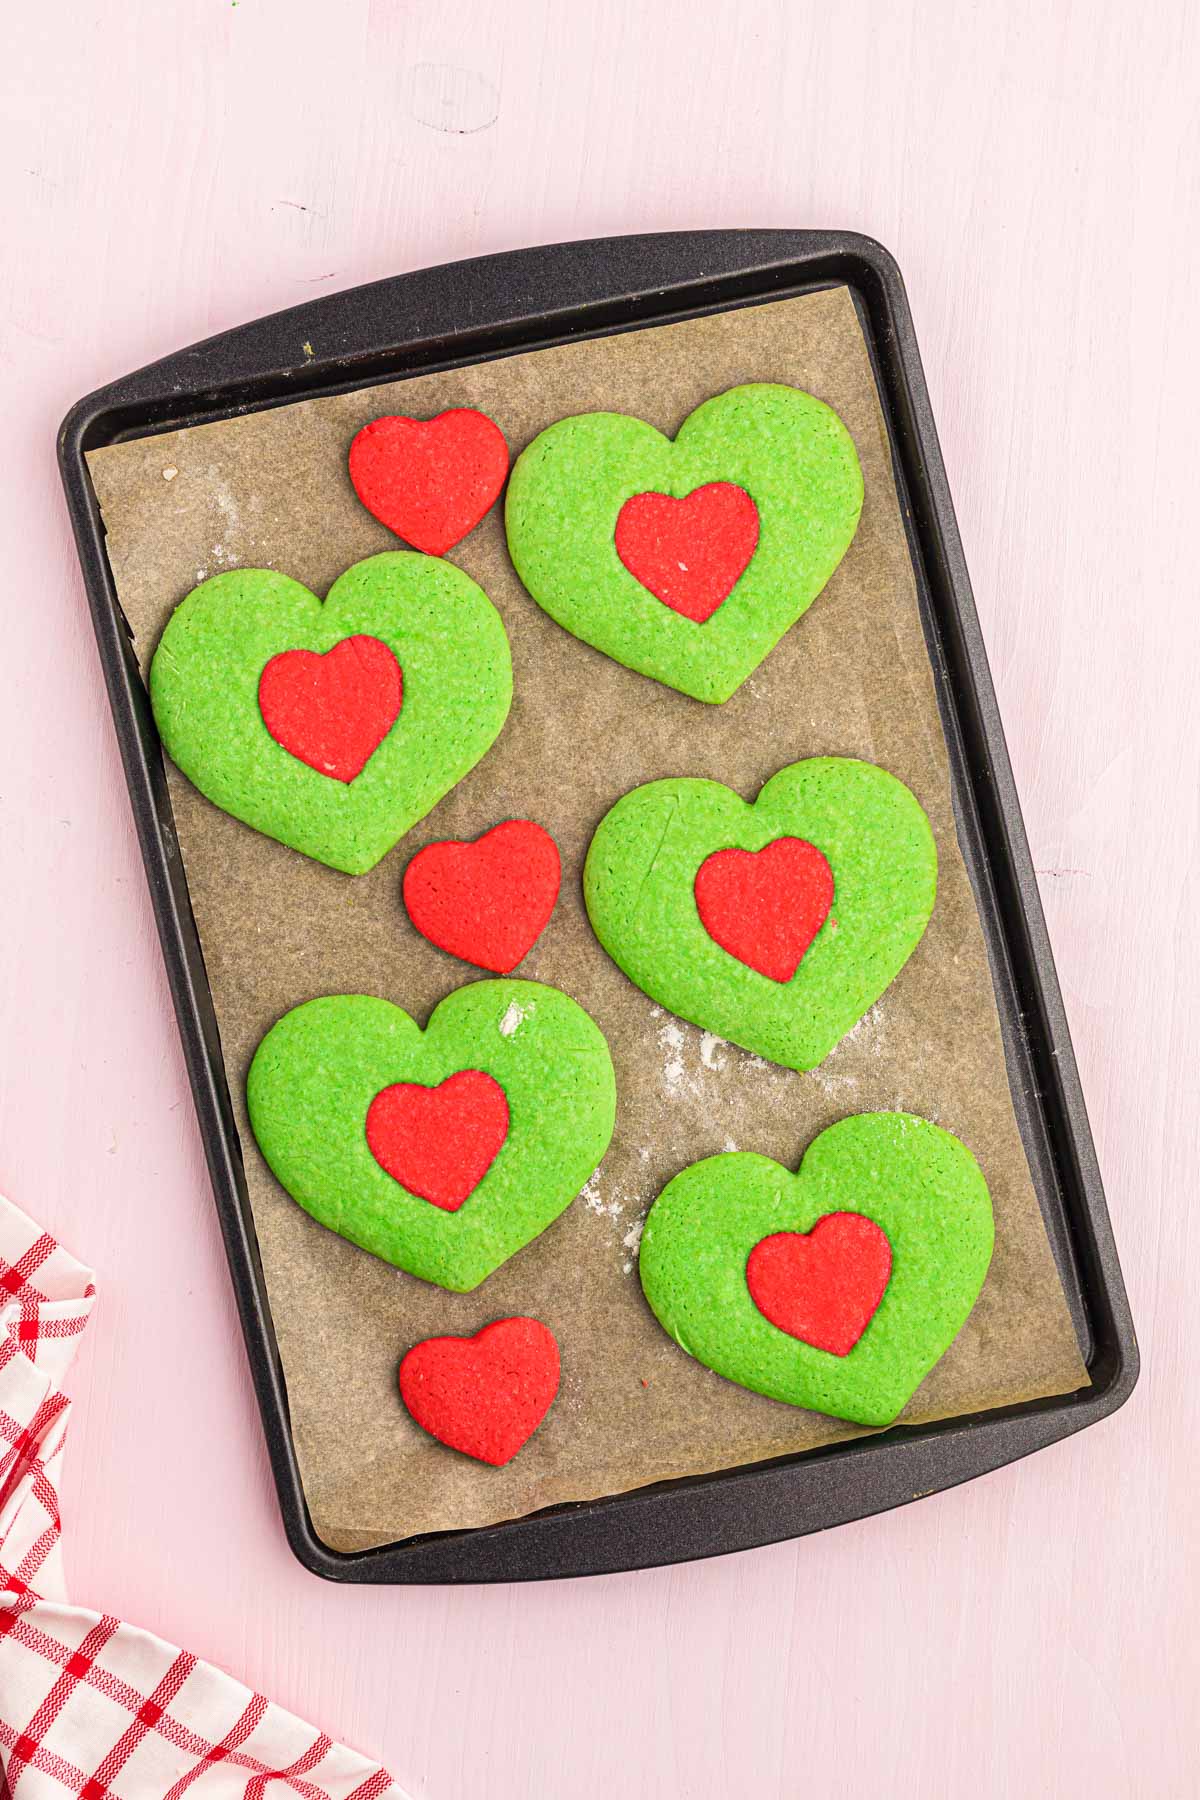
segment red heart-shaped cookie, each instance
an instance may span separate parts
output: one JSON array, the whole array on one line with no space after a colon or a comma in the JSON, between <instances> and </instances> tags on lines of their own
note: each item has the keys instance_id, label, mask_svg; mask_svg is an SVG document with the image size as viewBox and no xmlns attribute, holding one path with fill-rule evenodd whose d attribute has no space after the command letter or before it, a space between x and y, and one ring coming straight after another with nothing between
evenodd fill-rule
<instances>
[{"instance_id":1,"label":"red heart-shaped cookie","mask_svg":"<svg viewBox=\"0 0 1200 1800\"><path fill-rule=\"evenodd\" d=\"M497 498L507 475L509 454L505 437L493 420L473 409L456 407L425 421L402 416L384 416L371 422L356 434L349 451L349 477L361 502L382 523L419 551L440 556L466 536L481 520Z\"/></svg>"},{"instance_id":2,"label":"red heart-shaped cookie","mask_svg":"<svg viewBox=\"0 0 1200 1800\"><path fill-rule=\"evenodd\" d=\"M536 1319L517 1316L491 1323L472 1337L440 1337L423 1340L407 1352L399 1367L399 1388L404 1405L417 1424L447 1446L497 1467L511 1460L537 1428L557 1394L560 1376L559 1350L553 1333Z\"/></svg>"},{"instance_id":3,"label":"red heart-shaped cookie","mask_svg":"<svg viewBox=\"0 0 1200 1800\"><path fill-rule=\"evenodd\" d=\"M712 853L700 866L693 885L697 909L706 931L721 948L758 972L781 984L790 981L830 910L834 897L834 876L822 852L804 839L783 836L756 853L734 848Z\"/></svg>"},{"instance_id":4,"label":"red heart-shaped cookie","mask_svg":"<svg viewBox=\"0 0 1200 1800\"><path fill-rule=\"evenodd\" d=\"M449 1077L435 1087L401 1081L381 1090L371 1102L366 1119L366 1137L371 1153L383 1169L411 1193L447 1211L457 1211L482 1180L505 1141L509 1126L509 1110L504 1090L494 1078L478 1070L464 1070Z\"/></svg>"},{"instance_id":5,"label":"red heart-shaped cookie","mask_svg":"<svg viewBox=\"0 0 1200 1800\"><path fill-rule=\"evenodd\" d=\"M853 1212L835 1212L820 1218L809 1233L779 1232L759 1241L750 1252L746 1268L747 1285L756 1308L778 1329L814 1347L838 1356L846 1356L862 1336L881 1301L891 1275L892 1255L888 1237L874 1221Z\"/></svg>"},{"instance_id":6,"label":"red heart-shaped cookie","mask_svg":"<svg viewBox=\"0 0 1200 1800\"><path fill-rule=\"evenodd\" d=\"M531 949L551 916L560 888L561 866L556 842L540 825L528 820L510 820L491 829L474 842L442 841L426 846L410 861L403 880L404 901L413 925L428 940L454 956L495 973L509 973Z\"/></svg>"},{"instance_id":7,"label":"red heart-shaped cookie","mask_svg":"<svg viewBox=\"0 0 1200 1800\"><path fill-rule=\"evenodd\" d=\"M753 556L760 535L757 505L746 491L730 482L715 482L699 487L680 500L655 491L635 495L621 507L614 530L618 557L634 577L668 607L697 623L704 623L726 599Z\"/></svg>"},{"instance_id":8,"label":"red heart-shaped cookie","mask_svg":"<svg viewBox=\"0 0 1200 1800\"><path fill-rule=\"evenodd\" d=\"M360 634L345 638L324 654L303 650L289 650L272 657L263 668L258 687L259 709L270 736L292 755L319 773L348 784L355 779L392 727L401 710L404 689L401 668L392 650L378 638Z\"/></svg>"}]
</instances>

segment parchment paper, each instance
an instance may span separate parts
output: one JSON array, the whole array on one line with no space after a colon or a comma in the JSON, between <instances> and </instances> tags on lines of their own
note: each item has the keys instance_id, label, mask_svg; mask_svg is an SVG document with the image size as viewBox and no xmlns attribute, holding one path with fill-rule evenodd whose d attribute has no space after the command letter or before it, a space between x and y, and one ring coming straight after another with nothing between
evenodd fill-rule
<instances>
[{"instance_id":1,"label":"parchment paper","mask_svg":"<svg viewBox=\"0 0 1200 1800\"><path fill-rule=\"evenodd\" d=\"M967 1327L909 1404L905 1418L924 1421L1076 1389L1087 1381L1015 1123L984 940L955 833L944 744L874 382L851 298L840 290L518 356L111 447L88 458L108 529L108 550L143 672L171 610L203 577L238 564L279 568L322 593L352 561L398 544L357 502L346 476L346 450L355 431L378 414L476 405L498 420L515 455L545 425L593 408L633 412L672 434L698 402L738 382L779 380L807 388L834 407L855 436L867 494L858 536L825 593L730 702L708 707L630 672L561 631L524 593L507 560L500 507L453 554L501 610L512 642L516 697L507 727L489 756L369 875L355 879L323 868L223 815L169 769L176 824L216 1007L308 1502L318 1534L335 1549L358 1549L428 1531L475 1526L672 1477L738 1465L856 1435L854 1428L745 1392L689 1360L659 1328L642 1299L636 1268L640 1221L662 1185L687 1162L729 1148L755 1149L795 1167L812 1136L851 1111L902 1108L937 1121L971 1146L989 1183L998 1227L993 1267ZM422 941L407 924L399 886L409 856L432 838L469 837L510 816L531 816L553 831L564 857L564 891L550 927L518 973L563 988L592 1012L611 1044L619 1090L617 1133L601 1169L561 1219L469 1296L449 1294L390 1268L315 1224L272 1179L244 1119L243 1076L260 1037L288 1008L316 995L351 991L392 998L424 1022L437 1001L474 973ZM609 805L634 785L671 774L719 778L749 798L782 765L815 753L866 757L911 786L931 817L941 862L938 904L923 942L882 1000L816 1072L802 1075L769 1065L663 1013L627 981L591 936L579 881L589 835ZM398 1357L424 1335L468 1332L514 1311L541 1317L559 1336L565 1373L559 1399L539 1432L506 1470L487 1469L437 1445L407 1419L395 1392Z\"/></svg>"}]
</instances>

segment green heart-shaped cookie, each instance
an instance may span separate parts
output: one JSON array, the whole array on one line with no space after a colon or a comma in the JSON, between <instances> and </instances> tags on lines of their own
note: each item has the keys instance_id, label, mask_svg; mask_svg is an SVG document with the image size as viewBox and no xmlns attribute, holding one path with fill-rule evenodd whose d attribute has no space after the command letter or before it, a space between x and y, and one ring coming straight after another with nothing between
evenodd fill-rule
<instances>
[{"instance_id":1,"label":"green heart-shaped cookie","mask_svg":"<svg viewBox=\"0 0 1200 1800\"><path fill-rule=\"evenodd\" d=\"M178 606L165 630L151 665L150 692L158 730L170 757L207 798L248 825L331 867L356 875L368 870L476 764L501 731L512 699L511 657L503 622L484 592L459 569L440 559L409 553L384 553L355 564L336 580L323 604L303 584L270 570L234 570L204 581ZM336 779L300 759L270 734L260 706L260 682L267 664L287 651L326 653L359 636L375 640L377 653L399 665L403 694L398 713L354 779Z\"/></svg>"},{"instance_id":2,"label":"green heart-shaped cookie","mask_svg":"<svg viewBox=\"0 0 1200 1800\"><path fill-rule=\"evenodd\" d=\"M291 1010L263 1037L250 1066L246 1090L251 1126L268 1163L283 1187L320 1223L384 1260L426 1281L459 1292L468 1292L551 1224L593 1174L610 1142L615 1116L615 1079L606 1041L588 1014L560 990L519 979L469 983L438 1004L424 1032L400 1007L378 998L345 995L316 999ZM367 1137L367 1116L377 1096L399 1083L433 1090L465 1070L499 1085L507 1105L507 1134L473 1191L451 1211L407 1189L377 1161Z\"/></svg>"},{"instance_id":3,"label":"green heart-shaped cookie","mask_svg":"<svg viewBox=\"0 0 1200 1800\"><path fill-rule=\"evenodd\" d=\"M766 1156L750 1153L721 1154L688 1166L670 1182L649 1211L638 1262L644 1294L661 1325L688 1354L729 1380L776 1399L869 1426L889 1425L962 1328L982 1287L993 1248L993 1217L988 1190L975 1159L959 1140L927 1121L900 1112L853 1116L825 1130L811 1144L796 1176ZM777 1233L808 1234L827 1215L848 1213L874 1221L891 1245L891 1271L883 1296L861 1335L845 1356L819 1349L773 1324L756 1305L747 1282L747 1264L756 1246Z\"/></svg>"},{"instance_id":4,"label":"green heart-shaped cookie","mask_svg":"<svg viewBox=\"0 0 1200 1800\"><path fill-rule=\"evenodd\" d=\"M505 514L510 556L523 583L538 604L569 632L630 668L705 702L726 701L816 598L833 573L854 536L863 500L862 475L854 442L835 412L800 389L778 384L750 384L732 389L702 404L685 421L673 442L648 423L622 414L598 413L568 417L545 430L520 454L510 479ZM616 542L618 516L635 495L664 495L680 501L711 484L729 484L751 498L757 511L757 543L726 599L701 623L663 602L621 561ZM671 567L685 569L687 545Z\"/></svg>"},{"instance_id":5,"label":"green heart-shaped cookie","mask_svg":"<svg viewBox=\"0 0 1200 1800\"><path fill-rule=\"evenodd\" d=\"M817 758L787 766L766 783L752 806L718 782L684 778L661 780L636 788L615 804L596 829L585 863L584 893L591 924L602 945L636 985L668 1010L746 1049L799 1071L814 1068L880 996L917 946L931 913L936 895L937 852L926 815L912 793L887 771L855 759ZM698 909L695 887L698 870L714 854L727 848L757 853L781 839L797 839L821 852L833 875L833 904L788 981L773 979L722 947L708 932Z\"/></svg>"}]
</instances>

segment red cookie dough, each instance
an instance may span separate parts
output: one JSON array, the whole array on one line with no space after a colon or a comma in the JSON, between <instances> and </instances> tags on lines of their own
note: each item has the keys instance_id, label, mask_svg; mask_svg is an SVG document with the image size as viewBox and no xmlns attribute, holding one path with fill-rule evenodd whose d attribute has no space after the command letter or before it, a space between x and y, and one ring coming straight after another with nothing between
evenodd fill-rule
<instances>
[{"instance_id":1,"label":"red cookie dough","mask_svg":"<svg viewBox=\"0 0 1200 1800\"><path fill-rule=\"evenodd\" d=\"M743 963L780 984L790 981L829 913L834 897L834 876L823 853L804 839L783 836L756 853L734 848L712 853L700 866L693 885L697 909L705 929L718 945Z\"/></svg>"},{"instance_id":2,"label":"red cookie dough","mask_svg":"<svg viewBox=\"0 0 1200 1800\"><path fill-rule=\"evenodd\" d=\"M558 1391L561 1361L554 1333L535 1318L517 1316L496 1321L469 1338L445 1336L424 1340L409 1350L400 1363L399 1385L402 1402L417 1424L448 1447L498 1468L512 1459L540 1424Z\"/></svg>"},{"instance_id":3,"label":"red cookie dough","mask_svg":"<svg viewBox=\"0 0 1200 1800\"><path fill-rule=\"evenodd\" d=\"M429 941L458 958L495 973L510 973L531 949L553 913L561 881L561 862L555 841L543 827L529 820L510 820L491 829L474 842L442 841L424 847L409 864L403 880L403 898L413 926Z\"/></svg>"},{"instance_id":4,"label":"red cookie dough","mask_svg":"<svg viewBox=\"0 0 1200 1800\"><path fill-rule=\"evenodd\" d=\"M471 532L495 502L507 476L509 453L505 437L493 420L476 410L456 407L425 421L402 416L385 416L372 421L355 436L349 451L349 477L361 502L382 523L417 550L441 556Z\"/></svg>"},{"instance_id":5,"label":"red cookie dough","mask_svg":"<svg viewBox=\"0 0 1200 1800\"><path fill-rule=\"evenodd\" d=\"M375 636L359 634L345 638L324 654L296 649L276 654L265 664L258 683L259 710L270 736L294 757L319 773L348 784L356 778L392 728L400 712L403 698L402 670L392 650Z\"/></svg>"},{"instance_id":6,"label":"red cookie dough","mask_svg":"<svg viewBox=\"0 0 1200 1800\"><path fill-rule=\"evenodd\" d=\"M461 1070L434 1087L408 1082L396 1083L377 1093L366 1114L366 1140L376 1161L407 1191L446 1211L456 1211L480 1183L509 1135L509 1110L504 1090L494 1078L479 1070Z\"/></svg>"},{"instance_id":7,"label":"red cookie dough","mask_svg":"<svg viewBox=\"0 0 1200 1800\"><path fill-rule=\"evenodd\" d=\"M703 484L681 500L655 491L637 494L622 505L615 528L615 544L620 560L635 578L664 604L694 622L704 624L724 602L751 560L758 543L759 521L757 505L745 490L728 481Z\"/></svg>"},{"instance_id":8,"label":"red cookie dough","mask_svg":"<svg viewBox=\"0 0 1200 1800\"><path fill-rule=\"evenodd\" d=\"M746 1266L746 1282L755 1306L776 1328L814 1347L840 1357L848 1355L863 1334L880 1303L891 1275L892 1255L888 1237L874 1221L854 1212L836 1212L822 1216L808 1233L780 1232L760 1240L751 1251Z\"/></svg>"}]
</instances>

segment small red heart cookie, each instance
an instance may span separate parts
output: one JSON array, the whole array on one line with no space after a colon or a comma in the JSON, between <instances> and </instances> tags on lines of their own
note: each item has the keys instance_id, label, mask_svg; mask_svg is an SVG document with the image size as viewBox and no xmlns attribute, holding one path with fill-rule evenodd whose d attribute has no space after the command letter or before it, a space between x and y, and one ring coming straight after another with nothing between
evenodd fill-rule
<instances>
[{"instance_id":1,"label":"small red heart cookie","mask_svg":"<svg viewBox=\"0 0 1200 1800\"><path fill-rule=\"evenodd\" d=\"M705 623L726 599L754 555L760 533L757 504L746 491L730 482L715 482L701 486L680 500L655 491L635 495L621 507L614 532L618 557L634 577L668 607L696 623Z\"/></svg>"},{"instance_id":2,"label":"small red heart cookie","mask_svg":"<svg viewBox=\"0 0 1200 1800\"><path fill-rule=\"evenodd\" d=\"M485 1176L508 1136L509 1110L504 1090L494 1078L479 1070L463 1070L432 1087L402 1081L385 1088L374 1097L366 1114L366 1138L372 1154L381 1167L409 1192L446 1211L457 1211Z\"/></svg>"},{"instance_id":3,"label":"small red heart cookie","mask_svg":"<svg viewBox=\"0 0 1200 1800\"><path fill-rule=\"evenodd\" d=\"M836 1356L847 1356L863 1334L879 1306L891 1275L892 1255L888 1237L875 1222L857 1213L837 1212L821 1217L809 1233L779 1232L759 1241L750 1252L746 1268L747 1286L756 1307L778 1330Z\"/></svg>"},{"instance_id":4,"label":"small red heart cookie","mask_svg":"<svg viewBox=\"0 0 1200 1800\"><path fill-rule=\"evenodd\" d=\"M456 407L425 421L402 416L384 416L371 422L356 434L349 451L349 477L361 502L378 520L416 549L438 557L462 540L489 511L504 484L510 459L506 440L494 421L474 409Z\"/></svg>"},{"instance_id":5,"label":"small red heart cookie","mask_svg":"<svg viewBox=\"0 0 1200 1800\"><path fill-rule=\"evenodd\" d=\"M756 853L732 848L713 853L700 866L693 885L697 909L706 931L722 949L758 972L779 983L789 982L829 913L834 899L834 876L822 852L804 839L783 836Z\"/></svg>"},{"instance_id":6,"label":"small red heart cookie","mask_svg":"<svg viewBox=\"0 0 1200 1800\"><path fill-rule=\"evenodd\" d=\"M402 1402L417 1424L448 1447L497 1467L510 1461L538 1427L556 1395L560 1378L560 1357L554 1334L536 1319L518 1316L496 1321L469 1338L445 1336L424 1340L409 1350L400 1363L399 1385Z\"/></svg>"},{"instance_id":7,"label":"small red heart cookie","mask_svg":"<svg viewBox=\"0 0 1200 1800\"><path fill-rule=\"evenodd\" d=\"M258 685L259 709L269 734L289 753L318 772L347 784L357 777L398 718L404 696L401 667L389 646L373 636L358 634L345 638L324 654L298 649L275 654L263 668Z\"/></svg>"},{"instance_id":8,"label":"small red heart cookie","mask_svg":"<svg viewBox=\"0 0 1200 1800\"><path fill-rule=\"evenodd\" d=\"M556 842L540 825L528 820L510 820L491 829L474 842L442 841L424 847L409 864L403 880L404 901L413 925L426 939L454 956L495 973L506 974L515 968L536 942L553 912L560 886L561 866Z\"/></svg>"}]
</instances>

